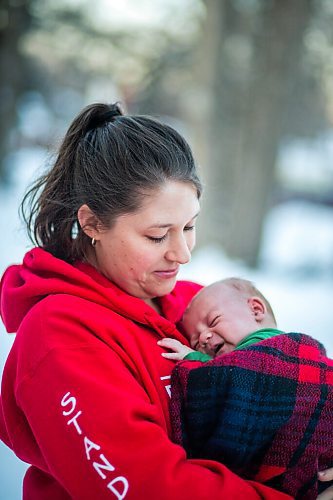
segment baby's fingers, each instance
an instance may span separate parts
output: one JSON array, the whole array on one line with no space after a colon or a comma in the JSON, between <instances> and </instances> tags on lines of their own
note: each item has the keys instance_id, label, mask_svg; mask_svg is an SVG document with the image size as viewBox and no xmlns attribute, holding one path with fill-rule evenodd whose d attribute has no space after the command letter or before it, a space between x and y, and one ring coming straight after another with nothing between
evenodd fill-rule
<instances>
[{"instance_id":1,"label":"baby's fingers","mask_svg":"<svg viewBox=\"0 0 333 500\"><path fill-rule=\"evenodd\" d=\"M164 338L160 340L156 343L162 347L175 350L179 350L183 345L182 343L177 340L172 338Z\"/></svg>"},{"instance_id":2,"label":"baby's fingers","mask_svg":"<svg viewBox=\"0 0 333 500\"><path fill-rule=\"evenodd\" d=\"M162 357L172 360L176 360L178 361L183 359L183 355L179 353L175 352L166 352L168 353L163 352L162 354L161 352Z\"/></svg>"},{"instance_id":3,"label":"baby's fingers","mask_svg":"<svg viewBox=\"0 0 333 500\"><path fill-rule=\"evenodd\" d=\"M158 341L157 344L162 347L173 351L175 352L169 353L162 353L162 356L168 359L176 360L180 360L182 359L188 354L193 351L192 349L186 346L177 340L175 339L169 338L165 338Z\"/></svg>"}]
</instances>

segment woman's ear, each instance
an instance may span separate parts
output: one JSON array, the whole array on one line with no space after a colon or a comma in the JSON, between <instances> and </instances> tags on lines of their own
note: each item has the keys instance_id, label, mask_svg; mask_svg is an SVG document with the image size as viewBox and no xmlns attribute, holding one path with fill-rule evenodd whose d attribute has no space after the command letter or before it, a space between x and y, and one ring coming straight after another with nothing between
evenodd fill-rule
<instances>
[{"instance_id":1,"label":"woman's ear","mask_svg":"<svg viewBox=\"0 0 333 500\"><path fill-rule=\"evenodd\" d=\"M266 306L262 300L258 297L255 296L248 299L248 303L255 318L255 321L259 323L262 322L265 317L267 311Z\"/></svg>"},{"instance_id":2,"label":"woman's ear","mask_svg":"<svg viewBox=\"0 0 333 500\"><path fill-rule=\"evenodd\" d=\"M91 238L96 238L99 232L98 229L98 219L86 203L79 208L77 215L79 223L81 227L85 234Z\"/></svg>"}]
</instances>

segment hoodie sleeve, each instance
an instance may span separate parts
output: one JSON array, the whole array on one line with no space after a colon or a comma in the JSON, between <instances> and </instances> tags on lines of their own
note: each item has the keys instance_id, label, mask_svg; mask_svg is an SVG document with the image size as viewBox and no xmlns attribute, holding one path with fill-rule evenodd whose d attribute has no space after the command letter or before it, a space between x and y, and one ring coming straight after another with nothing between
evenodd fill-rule
<instances>
[{"instance_id":1,"label":"hoodie sleeve","mask_svg":"<svg viewBox=\"0 0 333 500\"><path fill-rule=\"evenodd\" d=\"M243 481L219 463L206 460L186 460L184 449L170 442L161 419L161 411L152 404L143 388L130 369L111 349L105 347L92 348L88 346L74 349L53 349L40 363L36 370L23 380L17 388L17 400L24 412L35 439L38 443L48 472L59 482L72 498L88 499L123 498L136 500L158 498L162 500L183 499L231 498L236 499L281 499L290 497L259 484Z\"/></svg>"}]
</instances>

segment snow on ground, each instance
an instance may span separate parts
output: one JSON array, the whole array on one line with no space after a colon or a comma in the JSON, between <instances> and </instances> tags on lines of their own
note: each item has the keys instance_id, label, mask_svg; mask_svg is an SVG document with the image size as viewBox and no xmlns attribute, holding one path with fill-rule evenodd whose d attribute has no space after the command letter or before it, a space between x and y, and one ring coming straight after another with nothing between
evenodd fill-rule
<instances>
[{"instance_id":1,"label":"snow on ground","mask_svg":"<svg viewBox=\"0 0 333 500\"><path fill-rule=\"evenodd\" d=\"M258 271L250 270L240 263L229 260L221 251L208 247L195 252L191 263L184 267L180 274L180 279L189 279L207 284L227 276L239 276L252 280L267 297L275 312L280 328L289 331L300 331L308 333L322 341L326 347L329 355L333 356L333 210L305 203L290 202L274 209L267 217L261 256L262 265ZM10 263L19 262L29 246L27 239L18 218L18 206L24 190L31 179L36 166L41 167L47 158L44 150L25 150L12 158L13 172L11 189L0 190L1 209L0 216L0 231L3 243L0 248L0 275ZM20 500L21 496L21 480L25 467L4 445L0 443L0 480L1 488L0 499ZM6 334L2 325L0 325L0 374L15 336Z\"/></svg>"}]
</instances>

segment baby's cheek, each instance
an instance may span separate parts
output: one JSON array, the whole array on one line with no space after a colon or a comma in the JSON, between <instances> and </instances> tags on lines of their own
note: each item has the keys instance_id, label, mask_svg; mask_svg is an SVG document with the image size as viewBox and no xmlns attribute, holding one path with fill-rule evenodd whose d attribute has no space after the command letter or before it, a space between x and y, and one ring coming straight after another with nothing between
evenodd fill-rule
<instances>
[{"instance_id":1,"label":"baby's cheek","mask_svg":"<svg viewBox=\"0 0 333 500\"><path fill-rule=\"evenodd\" d=\"M223 351L226 353L232 352L235 348L236 347L232 344L226 343L224 346Z\"/></svg>"}]
</instances>

